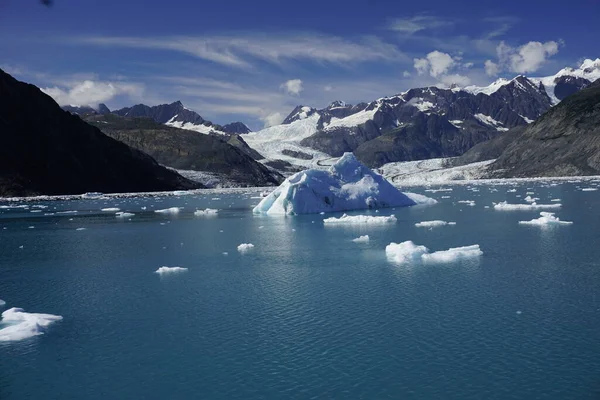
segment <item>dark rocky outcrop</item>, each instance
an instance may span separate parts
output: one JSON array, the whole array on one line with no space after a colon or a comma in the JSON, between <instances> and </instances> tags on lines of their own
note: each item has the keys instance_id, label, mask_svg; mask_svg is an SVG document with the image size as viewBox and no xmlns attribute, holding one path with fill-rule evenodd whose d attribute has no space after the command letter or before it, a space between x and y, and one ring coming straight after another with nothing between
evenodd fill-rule
<instances>
[{"instance_id":1,"label":"dark rocky outcrop","mask_svg":"<svg viewBox=\"0 0 600 400\"><path fill-rule=\"evenodd\" d=\"M222 126L222 131L231 134L245 134L251 132L251 131L244 123L240 122L234 122Z\"/></svg>"},{"instance_id":2,"label":"dark rocky outcrop","mask_svg":"<svg viewBox=\"0 0 600 400\"><path fill-rule=\"evenodd\" d=\"M493 177L532 177L553 176L600 175L600 80L586 88L568 97L547 112L535 122L527 127L522 134L509 144L505 150L490 167L491 172Z\"/></svg>"},{"instance_id":3,"label":"dark rocky outcrop","mask_svg":"<svg viewBox=\"0 0 600 400\"><path fill-rule=\"evenodd\" d=\"M126 192L171 190L196 188L200 186L159 165L152 157L103 134L99 129L84 122L79 117L61 109L50 96L46 95L33 85L20 82L0 69L0 135L2 142L0 149L0 196L79 194L89 192Z\"/></svg>"},{"instance_id":4,"label":"dark rocky outcrop","mask_svg":"<svg viewBox=\"0 0 600 400\"><path fill-rule=\"evenodd\" d=\"M228 137L220 135L209 135L159 124L150 118L136 118L122 117L112 114L107 115L89 115L86 120L98 127L105 133L111 137L149 154L162 164L176 169L201 171L219 174L241 186L262 186L275 185L279 183L280 177L272 173L268 168L257 162L238 148L226 143Z\"/></svg>"},{"instance_id":5,"label":"dark rocky outcrop","mask_svg":"<svg viewBox=\"0 0 600 400\"><path fill-rule=\"evenodd\" d=\"M479 143L474 146L461 156L451 160L453 166L459 166L477 162L490 160L498 158L507 147L511 143L523 133L527 126L518 126L487 141Z\"/></svg>"}]
</instances>

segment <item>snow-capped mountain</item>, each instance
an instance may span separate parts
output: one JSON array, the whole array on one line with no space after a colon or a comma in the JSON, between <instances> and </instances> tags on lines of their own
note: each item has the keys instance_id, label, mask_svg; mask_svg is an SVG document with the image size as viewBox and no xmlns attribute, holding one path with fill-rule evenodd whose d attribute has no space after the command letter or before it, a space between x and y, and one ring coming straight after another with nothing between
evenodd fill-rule
<instances>
[{"instance_id":1,"label":"snow-capped mountain","mask_svg":"<svg viewBox=\"0 0 600 400\"><path fill-rule=\"evenodd\" d=\"M247 133L251 131L247 126L240 122L236 122L222 126L213 123L204 119L196 112L185 107L180 100L170 104L163 104L151 107L143 104L128 107L113 111L114 114L125 117L147 117L152 118L155 122L179 128L196 131L205 134L221 134L223 135Z\"/></svg>"},{"instance_id":2,"label":"snow-capped mountain","mask_svg":"<svg viewBox=\"0 0 600 400\"><path fill-rule=\"evenodd\" d=\"M264 156L268 161L280 160L305 168L308 164L306 155L339 157L345 152L352 151L364 162L371 166L379 166L388 162L458 156L476 144L489 139L517 126L529 124L565 97L588 86L600 76L600 59L584 61L579 68L564 68L555 75L539 78L531 78L521 75L511 79L500 79L486 87L469 86L462 88L455 86L448 88L433 87L417 88L389 97L385 97L371 102L352 105L337 101L322 109L302 105L295 108L280 125L256 132L247 137L248 144Z\"/></svg>"}]
</instances>

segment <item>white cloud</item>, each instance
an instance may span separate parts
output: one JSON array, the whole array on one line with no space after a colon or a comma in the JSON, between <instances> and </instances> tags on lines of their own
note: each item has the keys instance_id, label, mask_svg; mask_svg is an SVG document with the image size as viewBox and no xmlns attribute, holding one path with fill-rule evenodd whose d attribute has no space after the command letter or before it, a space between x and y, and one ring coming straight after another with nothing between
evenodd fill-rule
<instances>
[{"instance_id":1,"label":"white cloud","mask_svg":"<svg viewBox=\"0 0 600 400\"><path fill-rule=\"evenodd\" d=\"M468 62L464 64L463 63L463 67L468 69L469 68L473 67L474 65L474 63L472 62Z\"/></svg>"},{"instance_id":2,"label":"white cloud","mask_svg":"<svg viewBox=\"0 0 600 400\"><path fill-rule=\"evenodd\" d=\"M559 44L554 41L549 41L544 43L532 41L521 46L514 48L501 41L496 50L500 65L511 72L522 73L534 72L544 65L548 58L558 53Z\"/></svg>"},{"instance_id":3,"label":"white cloud","mask_svg":"<svg viewBox=\"0 0 600 400\"><path fill-rule=\"evenodd\" d=\"M288 94L293 95L299 95L304 89L302 80L298 79L293 79L285 82L280 85L280 88L286 91Z\"/></svg>"},{"instance_id":4,"label":"white cloud","mask_svg":"<svg viewBox=\"0 0 600 400\"><path fill-rule=\"evenodd\" d=\"M122 94L139 96L144 90L142 85L132 83L114 82L108 82L87 80L76 82L67 82L67 88L52 87L42 88L41 90L50 96L60 105L75 105L96 107L100 103L105 102L117 96Z\"/></svg>"},{"instance_id":5,"label":"white cloud","mask_svg":"<svg viewBox=\"0 0 600 400\"><path fill-rule=\"evenodd\" d=\"M487 75L490 76L496 76L499 74L500 70L499 65L490 60L486 60L484 64L484 68Z\"/></svg>"},{"instance_id":6,"label":"white cloud","mask_svg":"<svg viewBox=\"0 0 600 400\"><path fill-rule=\"evenodd\" d=\"M446 73L455 64L455 60L448 54L436 50L427 54L426 58L415 58L413 64L419 75L424 75L427 71L431 76L436 78Z\"/></svg>"},{"instance_id":7,"label":"white cloud","mask_svg":"<svg viewBox=\"0 0 600 400\"><path fill-rule=\"evenodd\" d=\"M404 78L407 78L412 76L412 74L408 71L403 71L403 74L402 74Z\"/></svg>"},{"instance_id":8,"label":"white cloud","mask_svg":"<svg viewBox=\"0 0 600 400\"><path fill-rule=\"evenodd\" d=\"M62 38L71 42L102 46L166 50L182 52L194 57L224 65L241 68L252 68L253 59L279 64L286 60L307 60L339 64L354 62L389 61L406 60L407 58L396 46L373 36L367 36L354 40L322 34L277 35L255 34L250 33L245 35L233 36L175 36L151 38L133 37L120 37L102 36L96 37Z\"/></svg>"},{"instance_id":9,"label":"white cloud","mask_svg":"<svg viewBox=\"0 0 600 400\"><path fill-rule=\"evenodd\" d=\"M455 23L438 17L422 15L405 18L400 18L394 19L390 24L388 29L399 32L404 34L411 35L424 30L433 29L452 25Z\"/></svg>"},{"instance_id":10,"label":"white cloud","mask_svg":"<svg viewBox=\"0 0 600 400\"><path fill-rule=\"evenodd\" d=\"M323 90L326 92L330 92L334 89L333 88L331 85L328 85L324 86Z\"/></svg>"},{"instance_id":11,"label":"white cloud","mask_svg":"<svg viewBox=\"0 0 600 400\"><path fill-rule=\"evenodd\" d=\"M273 113L260 118L264 123L264 128L281 124L285 118L284 115L278 112Z\"/></svg>"}]
</instances>

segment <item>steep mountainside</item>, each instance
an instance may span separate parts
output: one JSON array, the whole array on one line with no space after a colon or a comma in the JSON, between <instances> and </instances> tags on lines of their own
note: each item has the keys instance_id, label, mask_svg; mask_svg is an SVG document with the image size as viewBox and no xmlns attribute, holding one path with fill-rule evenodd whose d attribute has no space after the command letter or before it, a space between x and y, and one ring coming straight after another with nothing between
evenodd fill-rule
<instances>
[{"instance_id":1,"label":"steep mountainside","mask_svg":"<svg viewBox=\"0 0 600 400\"><path fill-rule=\"evenodd\" d=\"M361 161L372 167L388 162L416 160L424 158L454 156L461 155L476 144L500 135L510 129L531 123L563 98L587 86L600 77L600 59L585 61L578 69L566 68L549 77L533 78L518 76L513 79L500 79L486 87L469 86L464 88L455 87L445 88L431 87L412 89L406 92L367 103L351 105L338 101L321 110L306 106L297 106L280 125L257 132L247 139L249 145L266 157L265 162L281 160L302 166L303 162L289 157L290 151L338 156L348 151L354 151ZM278 144L267 146L269 132L276 132Z\"/></svg>"},{"instance_id":2,"label":"steep mountainside","mask_svg":"<svg viewBox=\"0 0 600 400\"><path fill-rule=\"evenodd\" d=\"M494 177L526 177L549 176L600 175L600 80L589 87L566 98L542 116L513 141L508 146L490 167Z\"/></svg>"},{"instance_id":3,"label":"steep mountainside","mask_svg":"<svg viewBox=\"0 0 600 400\"><path fill-rule=\"evenodd\" d=\"M279 184L279 176L269 171L267 167L257 162L237 147L226 143L226 138L219 135L208 135L163 125L149 118L135 118L123 117L113 114L86 116L86 120L99 128L105 133L111 137L149 154L162 164L176 169L202 171L218 174L241 186L264 186Z\"/></svg>"},{"instance_id":4,"label":"steep mountainside","mask_svg":"<svg viewBox=\"0 0 600 400\"><path fill-rule=\"evenodd\" d=\"M2 142L0 149L0 196L14 195L18 196L42 194L77 194L94 191L111 192L155 191L196 188L200 186L161 166L147 154L132 148L103 134L98 128L89 125L76 116L64 111L48 96L32 85L20 82L0 69L0 135Z\"/></svg>"}]
</instances>

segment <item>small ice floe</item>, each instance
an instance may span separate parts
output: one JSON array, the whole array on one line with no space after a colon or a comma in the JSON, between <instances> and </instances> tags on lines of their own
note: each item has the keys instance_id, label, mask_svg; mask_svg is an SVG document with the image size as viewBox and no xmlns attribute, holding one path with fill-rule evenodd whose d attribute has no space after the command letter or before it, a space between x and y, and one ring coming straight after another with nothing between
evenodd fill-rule
<instances>
[{"instance_id":1,"label":"small ice floe","mask_svg":"<svg viewBox=\"0 0 600 400\"><path fill-rule=\"evenodd\" d=\"M195 216L215 216L218 214L218 210L217 209L213 209L207 208L204 210L196 210L194 213Z\"/></svg>"},{"instance_id":2,"label":"small ice floe","mask_svg":"<svg viewBox=\"0 0 600 400\"><path fill-rule=\"evenodd\" d=\"M115 215L116 218L126 218L135 216L135 214L134 213L124 212L116 212Z\"/></svg>"},{"instance_id":3,"label":"small ice floe","mask_svg":"<svg viewBox=\"0 0 600 400\"><path fill-rule=\"evenodd\" d=\"M546 226L549 225L569 225L574 223L570 221L562 221L557 217L555 217L554 213L548 212L540 212L541 217L539 218L528 221L519 221L519 224L528 225Z\"/></svg>"},{"instance_id":4,"label":"small ice floe","mask_svg":"<svg viewBox=\"0 0 600 400\"><path fill-rule=\"evenodd\" d=\"M226 256L230 253L227 252L222 252L222 255Z\"/></svg>"},{"instance_id":5,"label":"small ice floe","mask_svg":"<svg viewBox=\"0 0 600 400\"><path fill-rule=\"evenodd\" d=\"M494 209L502 211L516 211L527 210L550 209L558 209L562 206L560 203L550 204L538 204L535 202L528 204L510 204L505 201L500 203L494 203Z\"/></svg>"},{"instance_id":6,"label":"small ice floe","mask_svg":"<svg viewBox=\"0 0 600 400\"><path fill-rule=\"evenodd\" d=\"M22 308L12 308L2 312L2 319L0 322L0 342L12 341L16 341L25 339L45 333L47 327L54 322L62 320L62 316L49 314L29 313L25 312Z\"/></svg>"},{"instance_id":7,"label":"small ice floe","mask_svg":"<svg viewBox=\"0 0 600 400\"><path fill-rule=\"evenodd\" d=\"M370 239L368 235L363 235L351 240L354 242L357 243L368 243Z\"/></svg>"},{"instance_id":8,"label":"small ice floe","mask_svg":"<svg viewBox=\"0 0 600 400\"><path fill-rule=\"evenodd\" d=\"M1 299L0 300L0 307L4 306L6 303L6 302Z\"/></svg>"},{"instance_id":9,"label":"small ice floe","mask_svg":"<svg viewBox=\"0 0 600 400\"><path fill-rule=\"evenodd\" d=\"M163 266L159 268L154 272L161 275L168 274L180 273L189 271L188 270L188 268L181 267L175 266L177 267L171 267Z\"/></svg>"},{"instance_id":10,"label":"small ice floe","mask_svg":"<svg viewBox=\"0 0 600 400\"><path fill-rule=\"evenodd\" d=\"M359 215L351 216L344 214L338 218L332 217L324 219L323 222L326 225L353 224L379 224L396 223L397 219L395 215L385 216L379 216Z\"/></svg>"},{"instance_id":11,"label":"small ice floe","mask_svg":"<svg viewBox=\"0 0 600 400\"><path fill-rule=\"evenodd\" d=\"M513 193L517 191L516 189L511 189L507 190L507 193Z\"/></svg>"},{"instance_id":12,"label":"small ice floe","mask_svg":"<svg viewBox=\"0 0 600 400\"><path fill-rule=\"evenodd\" d=\"M83 227L78 227L80 228L76 228L76 231L80 231L87 230L87 228Z\"/></svg>"},{"instance_id":13,"label":"small ice floe","mask_svg":"<svg viewBox=\"0 0 600 400\"><path fill-rule=\"evenodd\" d=\"M426 189L425 192L435 193L440 192L450 192L454 190L451 188L440 188L438 189Z\"/></svg>"},{"instance_id":14,"label":"small ice floe","mask_svg":"<svg viewBox=\"0 0 600 400\"><path fill-rule=\"evenodd\" d=\"M242 253L246 253L252 250L255 246L251 243L243 243L237 246L237 248L238 252Z\"/></svg>"},{"instance_id":15,"label":"small ice floe","mask_svg":"<svg viewBox=\"0 0 600 400\"><path fill-rule=\"evenodd\" d=\"M554 202L559 202L562 200L559 198L554 198L556 199L552 199L549 201Z\"/></svg>"},{"instance_id":16,"label":"small ice floe","mask_svg":"<svg viewBox=\"0 0 600 400\"><path fill-rule=\"evenodd\" d=\"M106 212L116 212L120 211L120 208L114 207L111 207L107 208L102 208L101 211Z\"/></svg>"},{"instance_id":17,"label":"small ice floe","mask_svg":"<svg viewBox=\"0 0 600 400\"><path fill-rule=\"evenodd\" d=\"M181 208L179 207L171 207L171 208L155 210L154 212L156 213L167 214L177 214L180 212Z\"/></svg>"},{"instance_id":18,"label":"small ice floe","mask_svg":"<svg viewBox=\"0 0 600 400\"><path fill-rule=\"evenodd\" d=\"M34 226L29 226L28 229L33 229L36 227Z\"/></svg>"},{"instance_id":19,"label":"small ice floe","mask_svg":"<svg viewBox=\"0 0 600 400\"><path fill-rule=\"evenodd\" d=\"M534 203L538 200L541 200L538 198L534 198L528 195L528 196L524 198L525 201L529 203Z\"/></svg>"},{"instance_id":20,"label":"small ice floe","mask_svg":"<svg viewBox=\"0 0 600 400\"><path fill-rule=\"evenodd\" d=\"M76 210L70 210L68 211L59 211L55 213L57 214L66 215L71 214L75 214L79 212Z\"/></svg>"},{"instance_id":21,"label":"small ice floe","mask_svg":"<svg viewBox=\"0 0 600 400\"><path fill-rule=\"evenodd\" d=\"M599 189L597 188L587 187L589 188L582 188L581 191L583 192L587 192L596 191Z\"/></svg>"},{"instance_id":22,"label":"small ice floe","mask_svg":"<svg viewBox=\"0 0 600 400\"><path fill-rule=\"evenodd\" d=\"M401 243L390 243L385 249L387 257L392 261L399 264L410 264L419 262L428 263L449 263L460 260L480 257L483 253L480 249L479 245L475 245L452 248L442 251L432 252L424 246L415 244L411 241L406 241Z\"/></svg>"},{"instance_id":23,"label":"small ice floe","mask_svg":"<svg viewBox=\"0 0 600 400\"><path fill-rule=\"evenodd\" d=\"M463 204L465 204L469 206L475 206L475 201L471 200L461 200L459 201L458 202L458 203Z\"/></svg>"},{"instance_id":24,"label":"small ice floe","mask_svg":"<svg viewBox=\"0 0 600 400\"><path fill-rule=\"evenodd\" d=\"M442 199L447 199L451 198L451 196L441 196Z\"/></svg>"},{"instance_id":25,"label":"small ice floe","mask_svg":"<svg viewBox=\"0 0 600 400\"><path fill-rule=\"evenodd\" d=\"M416 223L415 224L416 227L423 227L428 228L439 227L447 225L456 225L456 222L449 222L441 220L432 220L430 221L424 221Z\"/></svg>"}]
</instances>

